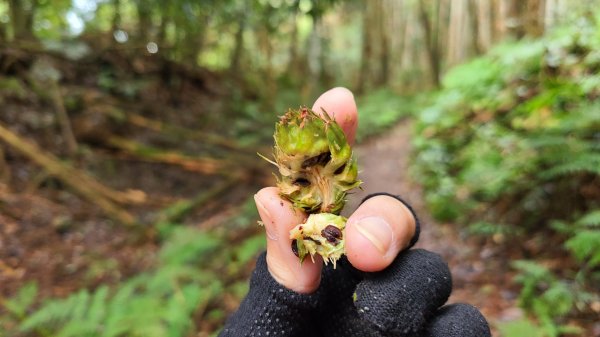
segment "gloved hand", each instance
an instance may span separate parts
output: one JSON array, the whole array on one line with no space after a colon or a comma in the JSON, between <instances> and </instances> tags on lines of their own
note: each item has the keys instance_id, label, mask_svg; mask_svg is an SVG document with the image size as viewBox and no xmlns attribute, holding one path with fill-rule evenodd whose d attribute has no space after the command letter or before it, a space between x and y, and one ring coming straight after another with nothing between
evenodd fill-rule
<instances>
[{"instance_id":1,"label":"gloved hand","mask_svg":"<svg viewBox=\"0 0 600 337\"><path fill-rule=\"evenodd\" d=\"M348 219L345 235L347 257L340 260L335 271L330 265L324 268L321 258L316 257L314 263L308 258L301 265L291 249L290 229L305 220L306 214L292 208L290 203L280 198L276 188L264 188L255 197L258 209L267 232L267 253L260 256L250 283L250 290L237 312L229 319L220 336L351 336L480 337L490 336L489 326L477 309L465 304L458 304L442 307L451 293L451 275L445 262L436 254L423 250L409 250L419 237L420 225L410 207L398 198L386 194L370 195ZM338 88L323 94L315 104L314 111L320 111L321 107L333 114L346 133L348 140L353 141L356 125L356 106L349 90Z\"/></svg>"},{"instance_id":2,"label":"gloved hand","mask_svg":"<svg viewBox=\"0 0 600 337\"><path fill-rule=\"evenodd\" d=\"M391 265L382 271L373 273L360 272L345 261L341 265L341 271L325 269L319 290L322 297L318 301L319 313L315 321L320 332L317 336L372 336L453 337L479 337L490 336L489 328L485 319L478 310L468 304L455 304L441 307L447 300L452 288L450 272L446 263L437 254L421 249L412 249L400 253Z\"/></svg>"}]
</instances>

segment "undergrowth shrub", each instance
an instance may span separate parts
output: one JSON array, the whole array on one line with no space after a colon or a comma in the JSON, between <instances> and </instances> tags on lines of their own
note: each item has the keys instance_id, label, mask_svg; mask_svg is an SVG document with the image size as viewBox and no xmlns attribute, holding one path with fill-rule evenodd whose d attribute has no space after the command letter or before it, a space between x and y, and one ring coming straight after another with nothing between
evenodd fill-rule
<instances>
[{"instance_id":1,"label":"undergrowth shrub","mask_svg":"<svg viewBox=\"0 0 600 337\"><path fill-rule=\"evenodd\" d=\"M378 89L378 90L368 93L357 98L359 126L358 127L356 137L359 142L364 140L370 136L379 134L386 129L396 124L401 119L409 116L413 114L420 99L418 96L400 96L392 90L386 89Z\"/></svg>"},{"instance_id":2,"label":"undergrowth shrub","mask_svg":"<svg viewBox=\"0 0 600 337\"><path fill-rule=\"evenodd\" d=\"M226 227L247 234L240 238L230 238L225 230L210 232L180 225L171 224L158 253L158 262L154 269L147 271L114 286L102 285L93 290L83 289L64 298L50 298L38 304L38 293L36 283L30 283L22 287L14 297L0 302L0 307L8 314L0 316L0 336L3 329L10 336L43 336L66 337L94 336L103 337L137 336L152 337L180 337L192 335L197 330L196 321L213 323L214 328L222 326L225 316L224 298L240 300L247 292L248 264L265 246L264 234L251 234L257 218L255 209L245 205L239 215L227 221ZM251 198L247 205L253 204Z\"/></svg>"},{"instance_id":3,"label":"undergrowth shrub","mask_svg":"<svg viewBox=\"0 0 600 337\"><path fill-rule=\"evenodd\" d=\"M526 255L539 255L538 259L567 254L568 258L558 266L549 267L538 261L518 261L513 266L520 272L515 281L522 285L519 304L537 318L537 325L526 324L519 327L524 329L533 327L539 330L539 336L555 336L579 331L576 327L564 323L572 316L587 317L600 315L600 17L583 19L540 40L529 40L501 45L485 56L450 70L443 82L443 89L437 93L429 106L416 116L415 130L414 174L426 189L429 208L437 219L467 224L469 231L481 235L515 239L539 236L539 252L527 252L526 246L512 245Z\"/></svg>"}]
</instances>

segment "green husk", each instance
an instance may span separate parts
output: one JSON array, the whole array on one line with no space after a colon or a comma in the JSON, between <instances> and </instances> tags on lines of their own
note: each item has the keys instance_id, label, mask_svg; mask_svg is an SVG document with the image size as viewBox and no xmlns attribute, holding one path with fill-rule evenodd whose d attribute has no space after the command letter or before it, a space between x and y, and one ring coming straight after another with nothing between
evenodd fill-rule
<instances>
[{"instance_id":1,"label":"green husk","mask_svg":"<svg viewBox=\"0 0 600 337\"><path fill-rule=\"evenodd\" d=\"M279 174L277 183L281 196L290 201L295 208L301 209L309 215L306 223L297 225L290 233L290 237L293 241L293 249L302 262L308 254L314 260L315 253L321 255L325 263L331 262L335 264L344 252L344 231L346 219L339 215L345 204L348 191L359 186L357 163L352 154L352 150L342 129L325 110L322 117L306 107L296 110L290 109L276 125L274 137L274 161L269 161L278 167ZM338 228L341 234L338 240L329 240L324 235L336 230L329 227L330 231L323 232L329 225Z\"/></svg>"}]
</instances>

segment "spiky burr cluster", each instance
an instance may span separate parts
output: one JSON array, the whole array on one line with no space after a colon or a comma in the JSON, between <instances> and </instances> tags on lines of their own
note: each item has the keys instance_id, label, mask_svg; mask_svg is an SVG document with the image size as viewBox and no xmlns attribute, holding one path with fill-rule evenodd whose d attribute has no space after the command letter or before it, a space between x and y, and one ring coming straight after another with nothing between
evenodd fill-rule
<instances>
[{"instance_id":1,"label":"spiky burr cluster","mask_svg":"<svg viewBox=\"0 0 600 337\"><path fill-rule=\"evenodd\" d=\"M357 164L352 155L352 150L342 129L330 115L324 111L322 117L306 107L296 110L290 109L276 125L275 134L274 159L272 163L278 167L279 175L277 185L281 195L292 203L294 208L301 209L310 215L305 223L297 225L290 233L294 253L303 261L308 254L314 259L315 254L321 255L325 263L335 263L344 253L344 231L346 219L339 215L345 204L348 191L359 186Z\"/></svg>"}]
</instances>

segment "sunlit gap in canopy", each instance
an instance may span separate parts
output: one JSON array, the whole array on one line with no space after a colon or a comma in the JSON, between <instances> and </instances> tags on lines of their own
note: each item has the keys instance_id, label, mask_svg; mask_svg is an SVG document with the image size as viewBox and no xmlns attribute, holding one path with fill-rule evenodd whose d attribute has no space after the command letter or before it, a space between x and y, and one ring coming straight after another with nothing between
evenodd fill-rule
<instances>
[{"instance_id":1,"label":"sunlit gap in canopy","mask_svg":"<svg viewBox=\"0 0 600 337\"><path fill-rule=\"evenodd\" d=\"M106 0L72 0L72 8L67 12L66 17L67 22L69 27L69 31L71 34L76 36L82 33L85 27L85 22L93 19L99 3L106 2Z\"/></svg>"},{"instance_id":2,"label":"sunlit gap in canopy","mask_svg":"<svg viewBox=\"0 0 600 337\"><path fill-rule=\"evenodd\" d=\"M85 23L94 19L99 4L108 2L110 0L72 0L72 8L66 13L66 19L69 29L69 33L73 36L78 36L85 30ZM119 43L125 43L129 41L129 34L124 29L118 29L113 32L114 39ZM148 41L145 47L148 53L153 54L157 53L159 51L159 47L157 43L153 41Z\"/></svg>"}]
</instances>

